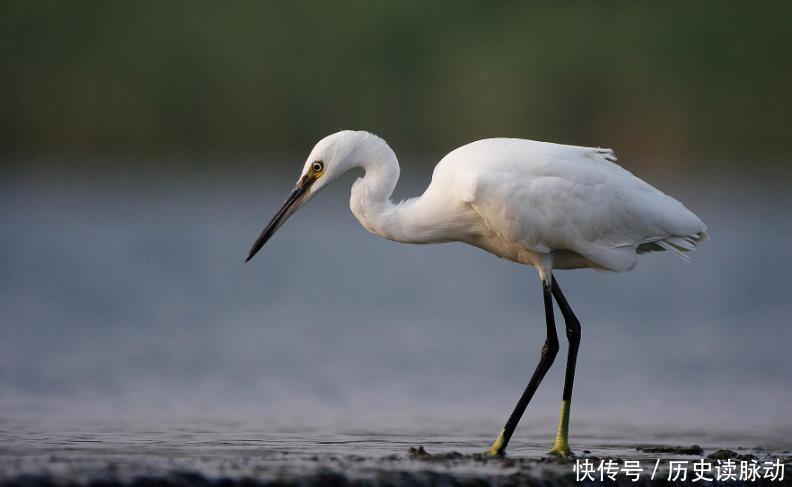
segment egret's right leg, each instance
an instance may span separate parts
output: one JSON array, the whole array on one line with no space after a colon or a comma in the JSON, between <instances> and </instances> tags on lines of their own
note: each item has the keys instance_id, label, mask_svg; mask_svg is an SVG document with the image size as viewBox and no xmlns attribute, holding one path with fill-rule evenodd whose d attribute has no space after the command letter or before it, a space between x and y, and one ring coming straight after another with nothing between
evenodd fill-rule
<instances>
[{"instance_id":1,"label":"egret's right leg","mask_svg":"<svg viewBox=\"0 0 792 487\"><path fill-rule=\"evenodd\" d=\"M566 368L561 413L554 446L550 454L566 457L572 454L568 441L571 400L576 364L577 357L581 334L580 324L562 292L555 278L551 275L552 285L552 292L564 318L569 347Z\"/></svg>"},{"instance_id":2,"label":"egret's right leg","mask_svg":"<svg viewBox=\"0 0 792 487\"><path fill-rule=\"evenodd\" d=\"M557 354L559 346L553 313L553 305L551 291L551 285L543 281L543 293L547 331L546 340L542 349L540 360L528 384L506 424L489 450L490 455L502 455L505 451L507 445L528 404L532 398L537 388L551 366Z\"/></svg>"}]
</instances>

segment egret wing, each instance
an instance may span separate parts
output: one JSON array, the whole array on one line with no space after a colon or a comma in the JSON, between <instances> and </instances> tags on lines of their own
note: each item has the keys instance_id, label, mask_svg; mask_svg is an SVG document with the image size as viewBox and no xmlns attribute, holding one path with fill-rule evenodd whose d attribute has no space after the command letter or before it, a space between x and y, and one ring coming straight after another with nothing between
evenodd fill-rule
<instances>
[{"instance_id":1,"label":"egret wing","mask_svg":"<svg viewBox=\"0 0 792 487\"><path fill-rule=\"evenodd\" d=\"M468 177L461 195L481 217L488 228L507 241L537 253L566 250L576 253L603 268L618 271L628 270L635 265L637 251L672 249L681 253L690 250L706 235L703 223L679 202L636 177L615 163L615 155L608 149L568 146L515 139L489 139L464 147L471 149L456 155L458 168Z\"/></svg>"}]
</instances>

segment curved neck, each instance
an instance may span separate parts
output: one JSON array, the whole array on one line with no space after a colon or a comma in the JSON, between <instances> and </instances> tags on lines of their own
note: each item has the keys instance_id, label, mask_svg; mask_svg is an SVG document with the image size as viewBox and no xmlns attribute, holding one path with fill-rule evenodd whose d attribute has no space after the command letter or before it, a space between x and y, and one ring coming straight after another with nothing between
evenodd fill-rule
<instances>
[{"instance_id":1,"label":"curved neck","mask_svg":"<svg viewBox=\"0 0 792 487\"><path fill-rule=\"evenodd\" d=\"M368 161L359 165L365 172L364 176L355 181L352 190L352 201L356 200L360 203L364 203L372 208L377 207L393 207L390 198L397 184L400 174L400 166L394 153L392 156L381 160Z\"/></svg>"},{"instance_id":2,"label":"curved neck","mask_svg":"<svg viewBox=\"0 0 792 487\"><path fill-rule=\"evenodd\" d=\"M350 209L362 226L372 233L390 238L398 211L397 206L392 203L390 199L399 177L400 171L398 161L394 153L392 158L370 161L360 164L365 172L364 176L356 180L352 187L350 201Z\"/></svg>"},{"instance_id":3,"label":"curved neck","mask_svg":"<svg viewBox=\"0 0 792 487\"><path fill-rule=\"evenodd\" d=\"M399 177L400 171L397 159L394 157L359 165L366 171L364 177L357 179L352 187L350 202L351 210L362 226L372 233L388 239L406 243L414 243L418 244L447 242L453 240L449 235L462 235L467 227L462 219L449 218L449 212L443 198L438 199L436 194L430 195L431 185L423 195L394 204L390 199ZM462 227L454 229L461 221ZM441 207L445 211L437 211Z\"/></svg>"}]
</instances>

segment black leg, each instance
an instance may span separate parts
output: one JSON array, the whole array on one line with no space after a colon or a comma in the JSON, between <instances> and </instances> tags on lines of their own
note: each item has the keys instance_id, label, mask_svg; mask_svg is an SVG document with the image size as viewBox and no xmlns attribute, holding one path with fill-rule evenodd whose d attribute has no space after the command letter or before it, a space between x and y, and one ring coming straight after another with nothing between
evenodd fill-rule
<instances>
[{"instance_id":1,"label":"black leg","mask_svg":"<svg viewBox=\"0 0 792 487\"><path fill-rule=\"evenodd\" d=\"M552 276L552 293L561 311L565 321L565 325L569 346L565 376L565 381L562 399L562 407L557 434L554 446L550 453L568 457L571 453L568 443L568 436L571 400L577 357L581 335L581 329L580 324L564 296L555 278Z\"/></svg>"},{"instance_id":2,"label":"black leg","mask_svg":"<svg viewBox=\"0 0 792 487\"><path fill-rule=\"evenodd\" d=\"M533 395L552 364L557 354L559 346L553 313L553 306L551 292L551 286L543 281L543 293L547 333L547 337L541 352L541 358L528 384L503 429L489 450L492 455L502 455L514 431Z\"/></svg>"}]
</instances>

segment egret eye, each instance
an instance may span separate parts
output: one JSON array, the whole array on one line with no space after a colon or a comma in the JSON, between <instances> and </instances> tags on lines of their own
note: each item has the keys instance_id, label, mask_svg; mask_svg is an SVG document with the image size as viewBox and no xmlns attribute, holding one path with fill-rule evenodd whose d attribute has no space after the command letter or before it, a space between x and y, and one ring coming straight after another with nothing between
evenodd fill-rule
<instances>
[{"instance_id":1,"label":"egret eye","mask_svg":"<svg viewBox=\"0 0 792 487\"><path fill-rule=\"evenodd\" d=\"M314 173L318 173L322 172L323 168L323 162L321 161L315 161L317 162L313 162L311 168Z\"/></svg>"}]
</instances>

